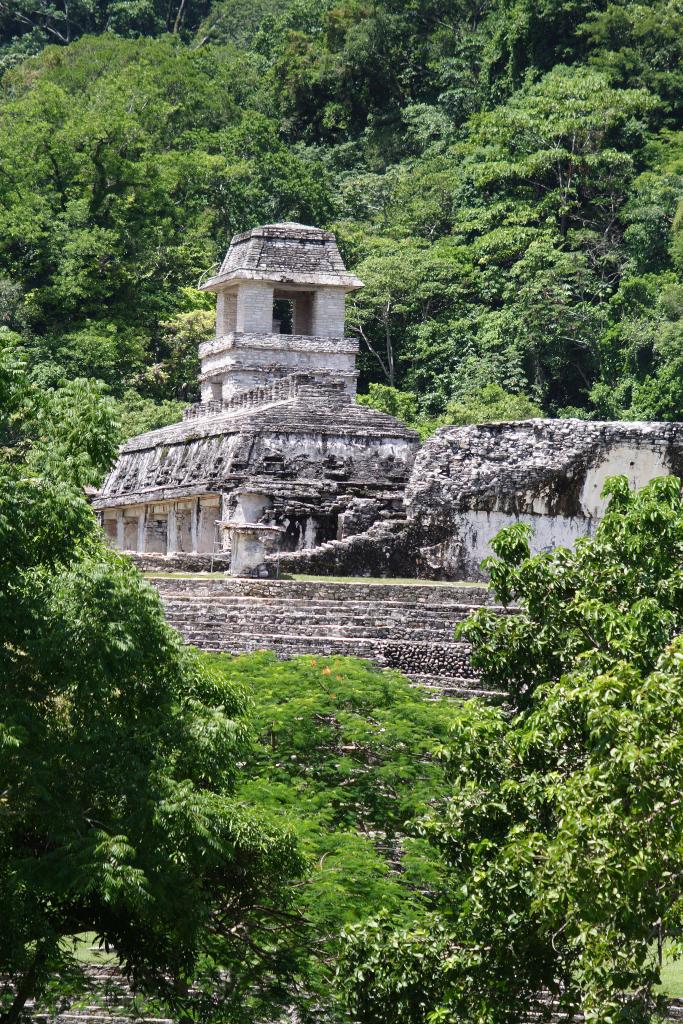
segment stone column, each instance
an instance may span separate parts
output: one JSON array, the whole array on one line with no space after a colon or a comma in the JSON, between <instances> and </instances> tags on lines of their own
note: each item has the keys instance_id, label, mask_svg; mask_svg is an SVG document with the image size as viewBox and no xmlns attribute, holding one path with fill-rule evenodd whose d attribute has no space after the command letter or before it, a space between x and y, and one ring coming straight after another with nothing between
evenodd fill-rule
<instances>
[{"instance_id":1,"label":"stone column","mask_svg":"<svg viewBox=\"0 0 683 1024\"><path fill-rule=\"evenodd\" d=\"M190 525L191 541L191 549L193 553L197 553L198 549L199 529L199 499L197 499L192 503L191 512L191 521Z\"/></svg>"},{"instance_id":2,"label":"stone column","mask_svg":"<svg viewBox=\"0 0 683 1024\"><path fill-rule=\"evenodd\" d=\"M311 334L318 337L335 338L343 337L344 331L345 293L342 288L328 287L321 287L315 291L313 297Z\"/></svg>"},{"instance_id":3,"label":"stone column","mask_svg":"<svg viewBox=\"0 0 683 1024\"><path fill-rule=\"evenodd\" d=\"M313 294L310 292L303 292L296 295L294 302L293 327L293 334L298 335L309 336L313 334L312 325Z\"/></svg>"},{"instance_id":4,"label":"stone column","mask_svg":"<svg viewBox=\"0 0 683 1024\"><path fill-rule=\"evenodd\" d=\"M166 554L172 554L178 551L177 521L176 504L170 504L168 509L167 528L167 537Z\"/></svg>"},{"instance_id":5,"label":"stone column","mask_svg":"<svg viewBox=\"0 0 683 1024\"><path fill-rule=\"evenodd\" d=\"M274 553L278 550L281 540L281 536L284 531L282 527L251 523L228 523L225 530L230 533L231 549L230 575L240 577L266 577L272 573L274 576L274 568L265 563L266 555Z\"/></svg>"},{"instance_id":6,"label":"stone column","mask_svg":"<svg viewBox=\"0 0 683 1024\"><path fill-rule=\"evenodd\" d=\"M138 516L137 539L137 552L144 552L146 545L145 541L146 537L146 508L143 507Z\"/></svg>"},{"instance_id":7,"label":"stone column","mask_svg":"<svg viewBox=\"0 0 683 1024\"><path fill-rule=\"evenodd\" d=\"M235 289L231 289L217 292L217 299L216 337L220 338L235 331L236 326L237 306L237 294Z\"/></svg>"},{"instance_id":8,"label":"stone column","mask_svg":"<svg viewBox=\"0 0 683 1024\"><path fill-rule=\"evenodd\" d=\"M237 296L237 302L235 330L238 332L260 334L272 334L274 286L266 282L254 281L240 283Z\"/></svg>"},{"instance_id":9,"label":"stone column","mask_svg":"<svg viewBox=\"0 0 683 1024\"><path fill-rule=\"evenodd\" d=\"M116 545L119 550L124 550L125 539L124 534L124 513L122 509L116 511Z\"/></svg>"}]
</instances>

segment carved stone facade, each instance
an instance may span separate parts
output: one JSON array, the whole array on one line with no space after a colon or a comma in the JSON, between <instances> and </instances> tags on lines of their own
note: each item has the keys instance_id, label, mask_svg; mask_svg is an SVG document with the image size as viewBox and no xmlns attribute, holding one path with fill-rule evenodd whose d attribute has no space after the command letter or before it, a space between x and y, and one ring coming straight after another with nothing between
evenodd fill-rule
<instances>
[{"instance_id":1,"label":"carved stone facade","mask_svg":"<svg viewBox=\"0 0 683 1024\"><path fill-rule=\"evenodd\" d=\"M93 504L112 543L120 549L146 555L193 559L187 567L208 567L210 558L227 557L234 540L235 570L263 575L265 555L275 548L284 552L311 547L365 527L373 518L397 518L403 514L403 495L418 446L417 435L389 416L355 403L357 342L343 337L345 293L362 286L359 280L346 272L332 234L314 228L287 224L262 227L234 238L220 272L201 286L218 294L217 338L202 345L202 402L185 410L183 422L135 437L122 446L117 462Z\"/></svg>"},{"instance_id":2,"label":"carved stone facade","mask_svg":"<svg viewBox=\"0 0 683 1024\"><path fill-rule=\"evenodd\" d=\"M632 488L639 488L655 477L670 474L683 475L683 423L591 422L576 420L536 420L516 423L502 423L441 430L429 440L417 458L407 490L408 517L421 527L420 558L426 574L444 578L481 579L481 560L492 553L489 541L502 527L523 520L533 527L532 550L537 552L572 545L578 537L592 535L608 503L601 493L608 477L625 474Z\"/></svg>"},{"instance_id":3,"label":"carved stone facade","mask_svg":"<svg viewBox=\"0 0 683 1024\"><path fill-rule=\"evenodd\" d=\"M393 575L445 580L482 580L481 560L491 553L490 541L501 528L514 522L527 522L533 527L532 550L539 551L570 545L579 537L593 534L606 505L601 493L607 477L624 474L632 487L640 487L655 477L671 473L683 477L683 423L595 422L539 419L530 421L443 428L424 443L416 459L406 490L406 521L381 521L350 537L327 542L315 549L282 556L280 566L285 571L343 575Z\"/></svg>"}]
</instances>

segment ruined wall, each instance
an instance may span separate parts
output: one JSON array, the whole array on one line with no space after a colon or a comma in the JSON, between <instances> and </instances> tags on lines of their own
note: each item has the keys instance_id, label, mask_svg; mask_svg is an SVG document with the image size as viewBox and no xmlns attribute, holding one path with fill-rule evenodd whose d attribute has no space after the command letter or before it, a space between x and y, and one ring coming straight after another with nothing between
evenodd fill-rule
<instances>
[{"instance_id":1,"label":"ruined wall","mask_svg":"<svg viewBox=\"0 0 683 1024\"><path fill-rule=\"evenodd\" d=\"M534 530L532 550L539 551L572 545L578 536L592 535L607 504L600 495L607 477L624 474L632 487L640 487L656 476L672 473L683 477L683 423L594 423L576 420L534 420L525 422L442 428L419 450L406 490L405 521L381 517L369 527L352 513L349 520L359 519L361 530L341 531L339 537L309 550L294 551L280 558L281 571L326 575L395 576L450 580L482 580L481 561L491 553L490 541L501 528L516 522L529 522Z\"/></svg>"},{"instance_id":2,"label":"ruined wall","mask_svg":"<svg viewBox=\"0 0 683 1024\"><path fill-rule=\"evenodd\" d=\"M541 551L572 544L578 536L592 535L607 503L600 495L607 477L624 474L632 487L640 487L653 478L670 473L683 474L683 425L667 423L595 423L577 420L535 420L522 422L443 428L427 441L419 453L406 491L407 517L416 539L421 576L450 579L480 579L482 559L491 553L490 540L504 526L521 521L530 523L534 530L532 550Z\"/></svg>"}]
</instances>

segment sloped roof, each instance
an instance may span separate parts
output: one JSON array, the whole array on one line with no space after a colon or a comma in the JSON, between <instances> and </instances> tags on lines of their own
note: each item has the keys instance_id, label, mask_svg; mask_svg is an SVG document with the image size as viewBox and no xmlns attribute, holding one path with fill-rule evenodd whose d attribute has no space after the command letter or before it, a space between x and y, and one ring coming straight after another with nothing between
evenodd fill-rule
<instances>
[{"instance_id":1,"label":"sloped roof","mask_svg":"<svg viewBox=\"0 0 683 1024\"><path fill-rule=\"evenodd\" d=\"M306 489L311 480L326 481L326 462L340 451L348 462L350 477L382 488L407 478L410 463L419 443L416 433L385 413L350 402L333 406L325 402L302 405L291 401L202 419L184 421L134 437L122 446L116 463L93 506L97 509L190 496L233 488L242 480L263 474L272 452L283 453L287 465L284 477L290 487ZM297 443L297 438L311 438L314 443Z\"/></svg>"},{"instance_id":2,"label":"sloped roof","mask_svg":"<svg viewBox=\"0 0 683 1024\"><path fill-rule=\"evenodd\" d=\"M272 281L277 284L341 287L348 291L362 287L362 281L346 270L333 233L315 227L289 222L261 226L234 236L218 274L200 285L201 290L214 291L231 281L250 280Z\"/></svg>"}]
</instances>

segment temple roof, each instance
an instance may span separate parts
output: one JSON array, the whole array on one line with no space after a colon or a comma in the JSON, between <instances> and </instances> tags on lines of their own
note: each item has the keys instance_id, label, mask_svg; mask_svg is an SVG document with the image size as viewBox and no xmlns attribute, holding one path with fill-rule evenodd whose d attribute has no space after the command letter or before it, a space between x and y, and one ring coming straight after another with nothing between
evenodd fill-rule
<instances>
[{"instance_id":1,"label":"temple roof","mask_svg":"<svg viewBox=\"0 0 683 1024\"><path fill-rule=\"evenodd\" d=\"M277 284L307 285L313 288L321 286L337 286L349 292L362 287L362 281L347 271L339 252L334 234L321 229L292 222L260 226L233 237L218 274L199 285L201 290L216 291L227 284L244 280L272 281Z\"/></svg>"},{"instance_id":2,"label":"temple roof","mask_svg":"<svg viewBox=\"0 0 683 1024\"><path fill-rule=\"evenodd\" d=\"M320 403L289 401L229 412L225 415L188 420L134 437L121 447L117 462L92 506L98 509L234 489L242 480L269 475L274 485L306 489L315 481L329 492L341 472L346 481L377 489L407 479L409 455L419 447L417 434L387 414L347 401L334 404L322 389Z\"/></svg>"},{"instance_id":3,"label":"temple roof","mask_svg":"<svg viewBox=\"0 0 683 1024\"><path fill-rule=\"evenodd\" d=\"M224 415L186 420L133 437L121 446L121 452L136 451L183 443L201 438L238 433L314 434L322 436L405 439L417 439L416 432L393 417L378 410L349 401L334 406L322 400L318 405L288 401L228 412Z\"/></svg>"}]
</instances>

